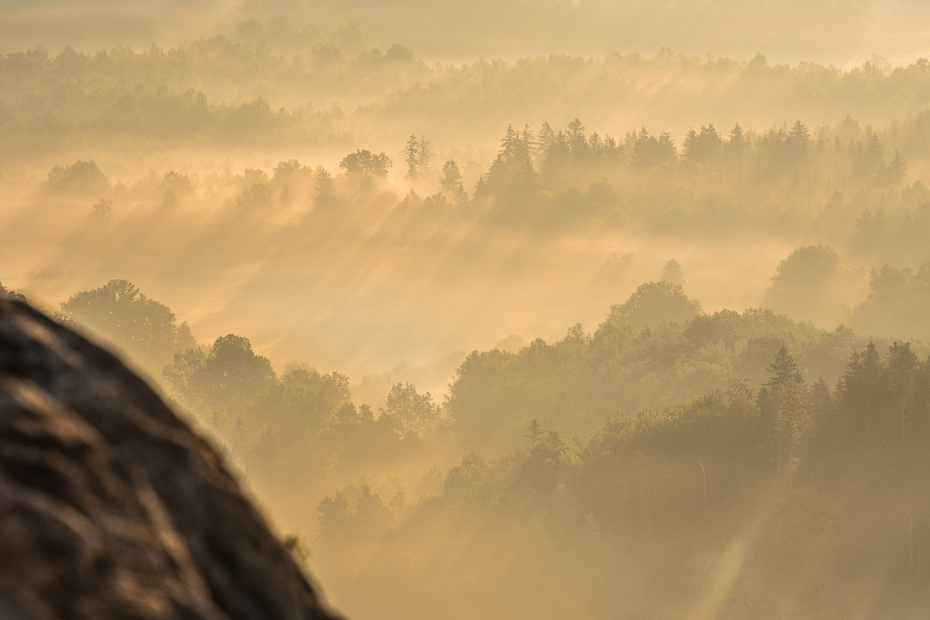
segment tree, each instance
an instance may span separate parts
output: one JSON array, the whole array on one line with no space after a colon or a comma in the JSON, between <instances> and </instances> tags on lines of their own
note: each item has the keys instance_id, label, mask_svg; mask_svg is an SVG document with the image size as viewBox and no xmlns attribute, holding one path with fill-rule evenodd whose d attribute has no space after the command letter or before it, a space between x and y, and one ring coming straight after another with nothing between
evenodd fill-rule
<instances>
[{"instance_id":1,"label":"tree","mask_svg":"<svg viewBox=\"0 0 930 620\"><path fill-rule=\"evenodd\" d=\"M884 368L877 348L871 341L864 351L853 353L838 387L838 405L840 430L856 443L872 443L880 441L884 435L880 431L882 427L880 418L887 396L886 387L883 382Z\"/></svg>"},{"instance_id":2,"label":"tree","mask_svg":"<svg viewBox=\"0 0 930 620\"><path fill-rule=\"evenodd\" d=\"M404 149L405 158L408 168L406 178L414 182L419 181L421 168L420 167L420 145L415 135L411 134Z\"/></svg>"},{"instance_id":3,"label":"tree","mask_svg":"<svg viewBox=\"0 0 930 620\"><path fill-rule=\"evenodd\" d=\"M866 174L872 174L879 170L883 162L884 152L884 148L880 140L877 135L873 133L865 150L860 156L858 164L858 172Z\"/></svg>"},{"instance_id":4,"label":"tree","mask_svg":"<svg viewBox=\"0 0 930 620\"><path fill-rule=\"evenodd\" d=\"M206 393L215 408L223 409L233 401L240 399L252 399L261 394L274 385L276 377L268 358L255 354L248 339L233 334L217 338L204 360L201 380L206 389Z\"/></svg>"},{"instance_id":5,"label":"tree","mask_svg":"<svg viewBox=\"0 0 930 620\"><path fill-rule=\"evenodd\" d=\"M0 282L0 297L5 297L10 299L23 302L27 302L27 298L20 293L7 289Z\"/></svg>"},{"instance_id":6,"label":"tree","mask_svg":"<svg viewBox=\"0 0 930 620\"><path fill-rule=\"evenodd\" d=\"M93 205L93 209L89 217L89 221L95 223L103 221L109 218L112 214L112 201L102 199Z\"/></svg>"},{"instance_id":7,"label":"tree","mask_svg":"<svg viewBox=\"0 0 930 620\"><path fill-rule=\"evenodd\" d=\"M233 413L237 416L251 413L245 405L265 395L276 383L276 375L268 359L255 354L248 339L234 334L229 334L217 339L207 353L199 349L190 349L175 354L173 363L165 367L162 373L177 394L190 406L201 406L213 411L229 411L233 404L239 405Z\"/></svg>"},{"instance_id":8,"label":"tree","mask_svg":"<svg viewBox=\"0 0 930 620\"><path fill-rule=\"evenodd\" d=\"M159 369L169 362L174 352L195 346L187 322L177 326L175 316L167 306L149 298L131 283L125 280L111 280L102 287L77 293L61 306L61 312L68 318L90 328L123 349L141 363L150 367Z\"/></svg>"},{"instance_id":9,"label":"tree","mask_svg":"<svg viewBox=\"0 0 930 620\"><path fill-rule=\"evenodd\" d=\"M200 348L193 348L175 353L173 362L163 368L162 375L171 387L174 393L186 406L198 409L204 406L209 386L206 381L203 372L206 359L206 355Z\"/></svg>"},{"instance_id":10,"label":"tree","mask_svg":"<svg viewBox=\"0 0 930 620\"><path fill-rule=\"evenodd\" d=\"M797 120L788 133L787 138L787 144L794 157L794 161L798 163L805 162L811 149L812 143L810 133L806 125L799 120Z\"/></svg>"},{"instance_id":11,"label":"tree","mask_svg":"<svg viewBox=\"0 0 930 620\"><path fill-rule=\"evenodd\" d=\"M462 181L462 176L457 164L453 159L449 159L444 165L442 169L442 177L440 181L440 186L443 192L450 194L457 197L464 197L465 191Z\"/></svg>"},{"instance_id":12,"label":"tree","mask_svg":"<svg viewBox=\"0 0 930 620\"><path fill-rule=\"evenodd\" d=\"M331 174L324 168L320 165L314 170L316 199L317 202L323 202L327 201L333 197L335 193L335 182Z\"/></svg>"},{"instance_id":13,"label":"tree","mask_svg":"<svg viewBox=\"0 0 930 620\"><path fill-rule=\"evenodd\" d=\"M834 291L840 271L840 259L832 247L821 244L798 248L792 252L778 265L776 275L772 277L772 285L766 294L765 303L774 310L795 318L817 321L826 321L832 319L839 309L835 305Z\"/></svg>"},{"instance_id":14,"label":"tree","mask_svg":"<svg viewBox=\"0 0 930 620\"><path fill-rule=\"evenodd\" d=\"M110 184L108 179L93 160L87 161L78 161L68 166L56 166L49 172L46 187L50 190L63 193L85 195L110 190Z\"/></svg>"},{"instance_id":15,"label":"tree","mask_svg":"<svg viewBox=\"0 0 930 620\"><path fill-rule=\"evenodd\" d=\"M182 174L172 171L170 171L164 175L161 184L161 189L166 194L173 194L176 196L181 196L193 194L194 190L190 177L186 174Z\"/></svg>"},{"instance_id":16,"label":"tree","mask_svg":"<svg viewBox=\"0 0 930 620\"><path fill-rule=\"evenodd\" d=\"M463 457L461 464L453 468L448 472L444 484L443 495L450 503L467 506L479 504L487 499L490 493L489 483L487 479L489 466L481 457L473 452Z\"/></svg>"},{"instance_id":17,"label":"tree","mask_svg":"<svg viewBox=\"0 0 930 620\"><path fill-rule=\"evenodd\" d=\"M713 165L719 161L724 143L712 123L707 126L702 126L700 135L690 128L683 142L682 160L688 163L705 165Z\"/></svg>"},{"instance_id":18,"label":"tree","mask_svg":"<svg viewBox=\"0 0 930 620\"><path fill-rule=\"evenodd\" d=\"M303 562L310 558L310 553L299 536L295 534L291 534L286 536L282 543L285 549L299 562Z\"/></svg>"},{"instance_id":19,"label":"tree","mask_svg":"<svg viewBox=\"0 0 930 620\"><path fill-rule=\"evenodd\" d=\"M585 133L585 129L578 118L576 118L568 124L566 134L569 151L574 158L579 158L588 153L589 147Z\"/></svg>"},{"instance_id":20,"label":"tree","mask_svg":"<svg viewBox=\"0 0 930 620\"><path fill-rule=\"evenodd\" d=\"M369 175L377 177L383 177L387 175L388 169L392 167L392 162L388 156L383 152L374 155L371 151L359 149L354 153L347 154L340 163L339 168L346 170L347 175Z\"/></svg>"},{"instance_id":21,"label":"tree","mask_svg":"<svg viewBox=\"0 0 930 620\"><path fill-rule=\"evenodd\" d=\"M298 160L293 159L281 161L273 168L274 180L280 180L292 178L299 174L306 169L302 166Z\"/></svg>"},{"instance_id":22,"label":"tree","mask_svg":"<svg viewBox=\"0 0 930 620\"><path fill-rule=\"evenodd\" d=\"M910 422L910 413L912 408L917 375L919 370L919 363L916 355L911 351L910 343L903 343L896 341L890 346L884 373L885 382L889 395L889 406L891 422L891 437L893 442L899 442L904 439L906 431Z\"/></svg>"},{"instance_id":23,"label":"tree","mask_svg":"<svg viewBox=\"0 0 930 620\"><path fill-rule=\"evenodd\" d=\"M529 133L516 131L509 124L505 134L501 141L501 149L488 171L482 178L475 192L476 196L484 192L508 193L515 198L522 198L530 194L537 178L532 161L532 146L528 141L532 139ZM544 165L548 166L561 154L558 147L549 148L548 157Z\"/></svg>"},{"instance_id":24,"label":"tree","mask_svg":"<svg viewBox=\"0 0 930 620\"><path fill-rule=\"evenodd\" d=\"M432 496L439 496L442 492L445 475L444 471L438 465L433 465L422 478L423 484L427 495Z\"/></svg>"},{"instance_id":25,"label":"tree","mask_svg":"<svg viewBox=\"0 0 930 620\"><path fill-rule=\"evenodd\" d=\"M734 127L729 133L728 140L724 148L726 157L733 163L738 165L742 161L743 155L747 145L743 131L739 123L736 123Z\"/></svg>"},{"instance_id":26,"label":"tree","mask_svg":"<svg viewBox=\"0 0 930 620\"><path fill-rule=\"evenodd\" d=\"M638 329L667 322L686 322L701 313L701 308L699 303L688 298L684 293L681 286L664 281L641 284L624 304L612 306L608 321L616 325L626 324L634 329Z\"/></svg>"},{"instance_id":27,"label":"tree","mask_svg":"<svg viewBox=\"0 0 930 620\"><path fill-rule=\"evenodd\" d=\"M546 160L549 150L556 139L556 134L552 129L548 122L544 122L538 133L537 140L537 157L543 162Z\"/></svg>"},{"instance_id":28,"label":"tree","mask_svg":"<svg viewBox=\"0 0 930 620\"><path fill-rule=\"evenodd\" d=\"M796 383L802 383L803 379L793 358L790 354L785 346L782 346L776 354L775 360L768 370L772 376L766 385L770 387L774 387Z\"/></svg>"},{"instance_id":29,"label":"tree","mask_svg":"<svg viewBox=\"0 0 930 620\"><path fill-rule=\"evenodd\" d=\"M385 525L390 516L388 509L386 508L382 499L378 493L372 493L369 484L363 483L361 486L361 492L356 503L356 517L360 524L370 529Z\"/></svg>"},{"instance_id":30,"label":"tree","mask_svg":"<svg viewBox=\"0 0 930 620\"><path fill-rule=\"evenodd\" d=\"M677 151L670 134L663 132L658 138L649 134L643 126L640 131L633 136L633 145L632 162L636 167L649 168L673 165L677 159Z\"/></svg>"},{"instance_id":31,"label":"tree","mask_svg":"<svg viewBox=\"0 0 930 620\"><path fill-rule=\"evenodd\" d=\"M401 435L405 438L418 438L422 437L435 426L439 419L438 408L433 404L430 392L418 394L415 386L409 383L403 384L398 382L394 384L388 396L386 408L381 410L382 415L386 415L397 422Z\"/></svg>"},{"instance_id":32,"label":"tree","mask_svg":"<svg viewBox=\"0 0 930 620\"><path fill-rule=\"evenodd\" d=\"M342 492L337 490L332 497L328 496L321 500L318 506L321 534L325 536L330 536L338 532L346 526L350 517L349 505L348 501Z\"/></svg>"},{"instance_id":33,"label":"tree","mask_svg":"<svg viewBox=\"0 0 930 620\"><path fill-rule=\"evenodd\" d=\"M696 131L690 126L682 142L682 158L684 162L691 163L695 161L695 153L698 137Z\"/></svg>"},{"instance_id":34,"label":"tree","mask_svg":"<svg viewBox=\"0 0 930 620\"><path fill-rule=\"evenodd\" d=\"M275 197L270 187L264 183L254 183L240 192L236 199L236 207L241 210L261 210L266 209L273 205Z\"/></svg>"},{"instance_id":35,"label":"tree","mask_svg":"<svg viewBox=\"0 0 930 620\"><path fill-rule=\"evenodd\" d=\"M521 140L528 155L531 159L534 158L538 151L538 144L528 123L526 124L521 134Z\"/></svg>"},{"instance_id":36,"label":"tree","mask_svg":"<svg viewBox=\"0 0 930 620\"><path fill-rule=\"evenodd\" d=\"M683 275L681 266L676 260L672 259L667 262L662 271L662 280L673 285L679 286L683 285Z\"/></svg>"},{"instance_id":37,"label":"tree","mask_svg":"<svg viewBox=\"0 0 930 620\"><path fill-rule=\"evenodd\" d=\"M927 314L930 310L930 262L921 266L916 274L908 267L896 267L886 264L879 269L872 269L870 277L870 291L866 299L855 308L853 314L853 326L866 332L925 338L930 337L930 327L927 322Z\"/></svg>"},{"instance_id":38,"label":"tree","mask_svg":"<svg viewBox=\"0 0 930 620\"><path fill-rule=\"evenodd\" d=\"M418 174L421 176L428 174L431 170L430 166L434 153L431 143L422 136L421 135L419 146L418 163Z\"/></svg>"},{"instance_id":39,"label":"tree","mask_svg":"<svg viewBox=\"0 0 930 620\"><path fill-rule=\"evenodd\" d=\"M797 467L797 449L804 438L809 434L813 427L813 420L810 409L806 386L795 362L786 347L782 346L776 355L775 361L769 369L772 376L760 392L760 409L767 424L773 451L780 470L786 467L790 473Z\"/></svg>"},{"instance_id":40,"label":"tree","mask_svg":"<svg viewBox=\"0 0 930 620\"><path fill-rule=\"evenodd\" d=\"M896 185L900 185L904 180L907 174L907 167L906 162L902 154L896 149L892 160L889 165L889 172L892 182Z\"/></svg>"},{"instance_id":41,"label":"tree","mask_svg":"<svg viewBox=\"0 0 930 620\"><path fill-rule=\"evenodd\" d=\"M528 424L526 432L524 433L524 437L534 446L540 439L543 433L543 429L537 418L533 418Z\"/></svg>"}]
</instances>

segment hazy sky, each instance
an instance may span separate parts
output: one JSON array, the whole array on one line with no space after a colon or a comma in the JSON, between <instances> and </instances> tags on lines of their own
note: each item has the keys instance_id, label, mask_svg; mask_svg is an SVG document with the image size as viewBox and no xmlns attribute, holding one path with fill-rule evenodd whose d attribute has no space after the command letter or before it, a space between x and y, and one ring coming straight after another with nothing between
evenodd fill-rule
<instances>
[{"instance_id":1,"label":"hazy sky","mask_svg":"<svg viewBox=\"0 0 930 620\"><path fill-rule=\"evenodd\" d=\"M156 43L166 47L187 39L234 31L235 25L245 19L287 16L298 28L312 23L326 33L355 20L381 47L400 42L427 59L463 60L480 56L504 56L556 52L601 55L615 51L652 53L664 46L686 53L711 53L745 59L760 51L776 61L791 62L813 60L843 67L863 62L876 52L894 63L910 62L930 51L926 36L930 19L930 3L907 0L861 2L837 0L784 1L708 0L665 0L608 2L585 0L430 1L424 0L255 0L240 2L229 0L153 0L131 3L91 0L83 2L3 0L0 5L0 51L6 52L42 45L53 52L68 44L85 49L124 44L141 47Z\"/></svg>"}]
</instances>

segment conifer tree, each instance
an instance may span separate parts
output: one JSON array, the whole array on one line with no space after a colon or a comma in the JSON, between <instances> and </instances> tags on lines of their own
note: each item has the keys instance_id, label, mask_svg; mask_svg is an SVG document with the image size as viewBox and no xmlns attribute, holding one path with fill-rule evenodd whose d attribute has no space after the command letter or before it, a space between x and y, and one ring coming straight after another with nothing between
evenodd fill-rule
<instances>
[{"instance_id":1,"label":"conifer tree","mask_svg":"<svg viewBox=\"0 0 930 620\"><path fill-rule=\"evenodd\" d=\"M326 169L321 166L317 166L314 171L316 196L317 202L331 198L334 194L335 190L335 182L332 176Z\"/></svg>"},{"instance_id":2,"label":"conifer tree","mask_svg":"<svg viewBox=\"0 0 930 620\"><path fill-rule=\"evenodd\" d=\"M408 171L406 177L412 181L417 181L420 176L420 164L421 160L420 149L420 145L415 135L411 134L404 149L405 159L408 166Z\"/></svg>"},{"instance_id":3,"label":"conifer tree","mask_svg":"<svg viewBox=\"0 0 930 620\"><path fill-rule=\"evenodd\" d=\"M889 395L889 413L892 442L899 442L905 437L905 433L910 423L910 412L912 405L916 380L919 364L917 357L911 350L910 343L894 342L889 348L887 363L885 367L885 382Z\"/></svg>"},{"instance_id":4,"label":"conifer tree","mask_svg":"<svg viewBox=\"0 0 930 620\"><path fill-rule=\"evenodd\" d=\"M760 407L769 429L770 442L779 470L786 470L789 474L796 469L798 461L797 450L801 442L812 430L813 423L807 389L796 363L785 346L782 346L769 370L772 376L760 393Z\"/></svg>"},{"instance_id":5,"label":"conifer tree","mask_svg":"<svg viewBox=\"0 0 930 620\"><path fill-rule=\"evenodd\" d=\"M777 352L775 360L768 370L772 376L766 385L771 387L803 382L803 379L793 358L784 345Z\"/></svg>"},{"instance_id":6,"label":"conifer tree","mask_svg":"<svg viewBox=\"0 0 930 620\"><path fill-rule=\"evenodd\" d=\"M460 197L464 196L465 192L462 180L462 176L459 168L454 159L449 159L444 165L442 169L442 177L440 181L440 186L443 192Z\"/></svg>"},{"instance_id":7,"label":"conifer tree","mask_svg":"<svg viewBox=\"0 0 930 620\"><path fill-rule=\"evenodd\" d=\"M431 143L423 136L421 136L419 146L419 153L417 159L418 175L422 177L430 172L430 166L434 153Z\"/></svg>"},{"instance_id":8,"label":"conifer tree","mask_svg":"<svg viewBox=\"0 0 930 620\"><path fill-rule=\"evenodd\" d=\"M535 446L539 441L543 433L543 429L537 418L533 418L528 424L526 432L524 433L524 437L529 441L532 446Z\"/></svg>"},{"instance_id":9,"label":"conifer tree","mask_svg":"<svg viewBox=\"0 0 930 620\"><path fill-rule=\"evenodd\" d=\"M892 160L889 165L889 170L891 179L894 184L898 185L902 183L907 174L907 164L902 154L896 149Z\"/></svg>"}]
</instances>

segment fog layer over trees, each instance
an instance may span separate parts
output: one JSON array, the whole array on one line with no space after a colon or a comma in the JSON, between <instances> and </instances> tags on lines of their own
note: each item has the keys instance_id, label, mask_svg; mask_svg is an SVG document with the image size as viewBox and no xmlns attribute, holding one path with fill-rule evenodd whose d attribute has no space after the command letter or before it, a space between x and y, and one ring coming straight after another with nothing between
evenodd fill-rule
<instances>
[{"instance_id":1,"label":"fog layer over trees","mask_svg":"<svg viewBox=\"0 0 930 620\"><path fill-rule=\"evenodd\" d=\"M921 6L899 3L537 3L271 3L164 3L114 9L109 3L13 3L1 10L0 75L0 295L27 300L110 345L160 388L181 414L220 446L229 466L244 478L294 554L318 576L333 605L351 618L921 618L930 608L930 479L930 63L916 46Z\"/></svg>"}]
</instances>

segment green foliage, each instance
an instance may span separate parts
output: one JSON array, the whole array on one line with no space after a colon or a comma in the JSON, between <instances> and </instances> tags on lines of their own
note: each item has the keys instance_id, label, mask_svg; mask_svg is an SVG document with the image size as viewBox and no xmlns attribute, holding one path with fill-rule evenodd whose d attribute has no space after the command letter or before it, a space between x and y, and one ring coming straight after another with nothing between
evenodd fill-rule
<instances>
[{"instance_id":1,"label":"green foliage","mask_svg":"<svg viewBox=\"0 0 930 620\"><path fill-rule=\"evenodd\" d=\"M537 176L533 164L534 140L528 128L522 132L518 132L508 125L505 136L501 139L501 149L485 175L483 175L475 191L476 198L489 195L498 195L512 199L531 191L536 186ZM547 161L555 155L551 148L545 156Z\"/></svg>"},{"instance_id":2,"label":"green foliage","mask_svg":"<svg viewBox=\"0 0 930 620\"><path fill-rule=\"evenodd\" d=\"M268 209L274 202L274 195L270 187L264 183L255 183L242 190L235 200L235 207L241 211L259 211Z\"/></svg>"},{"instance_id":3,"label":"green foliage","mask_svg":"<svg viewBox=\"0 0 930 620\"><path fill-rule=\"evenodd\" d=\"M191 349L175 354L173 364L165 367L163 374L179 395L192 404L202 403L208 410L221 411L240 403L245 404L269 391L276 382L276 375L267 359L254 353L247 338L230 334L217 339L207 353L197 349Z\"/></svg>"},{"instance_id":4,"label":"green foliage","mask_svg":"<svg viewBox=\"0 0 930 620\"><path fill-rule=\"evenodd\" d=\"M325 203L331 200L335 193L335 183L331 174L322 166L318 166L314 171L316 199L318 203Z\"/></svg>"},{"instance_id":5,"label":"green foliage","mask_svg":"<svg viewBox=\"0 0 930 620\"><path fill-rule=\"evenodd\" d=\"M894 445L926 441L930 429L930 412L928 408L927 391L930 387L924 383L930 376L927 362L920 362L908 343L893 342L883 360L877 347L871 342L862 352L853 353L837 391L838 406L830 431L836 441L872 445Z\"/></svg>"},{"instance_id":6,"label":"green foliage","mask_svg":"<svg viewBox=\"0 0 930 620\"><path fill-rule=\"evenodd\" d=\"M319 482L329 477L385 465L415 453L425 441L435 442L440 437L439 412L429 394L418 394L413 384L396 384L388 398L387 409L376 419L368 405L353 405L347 376L337 373L321 374L317 370L296 366L278 377L267 358L254 353L248 339L231 334L217 339L209 350L191 349L175 354L173 363L164 368L163 376L180 402L217 433L253 476L263 479L273 478L282 468L290 469L309 481Z\"/></svg>"},{"instance_id":7,"label":"green foliage","mask_svg":"<svg viewBox=\"0 0 930 620\"><path fill-rule=\"evenodd\" d=\"M149 298L131 283L125 280L112 280L102 287L77 293L60 306L65 319L86 327L110 341L151 370L160 368L169 361L175 352L194 345L194 341L187 323L177 324L175 316L167 306Z\"/></svg>"},{"instance_id":8,"label":"green foliage","mask_svg":"<svg viewBox=\"0 0 930 620\"><path fill-rule=\"evenodd\" d=\"M430 393L418 394L414 385L410 384L395 383L388 395L386 408L380 411L382 416L388 416L394 420L401 435L406 438L422 438L434 429L439 420L439 411L433 403Z\"/></svg>"},{"instance_id":9,"label":"green foliage","mask_svg":"<svg viewBox=\"0 0 930 620\"><path fill-rule=\"evenodd\" d=\"M687 322L702 312L699 302L691 300L684 294L681 285L663 280L659 282L652 282L641 284L625 303L612 306L608 321L617 326L627 325L637 331L645 327L652 327L668 322Z\"/></svg>"},{"instance_id":10,"label":"green foliage","mask_svg":"<svg viewBox=\"0 0 930 620\"><path fill-rule=\"evenodd\" d=\"M0 296L17 301L28 302L27 298L22 294L12 290L6 289L0 282Z\"/></svg>"},{"instance_id":11,"label":"green foliage","mask_svg":"<svg viewBox=\"0 0 930 620\"><path fill-rule=\"evenodd\" d=\"M405 159L408 169L406 177L413 181L418 181L420 174L420 146L415 134L411 134L404 148Z\"/></svg>"},{"instance_id":12,"label":"green foliage","mask_svg":"<svg viewBox=\"0 0 930 620\"><path fill-rule=\"evenodd\" d=\"M796 371L809 383L824 377L831 385L840 378L851 353L870 341L842 327L830 332L818 330L809 324L792 322L769 311L747 310L743 314L727 311L695 316L684 322L667 323L657 328L635 331L615 313L589 337L577 326L562 340L551 345L537 339L514 354L498 350L471 353L457 370L446 404L455 436L469 449L483 448L493 453L519 446L528 421L535 420L542 426L570 433L591 433L605 417L617 413L628 416L646 407L668 407L728 384L732 377L744 377L756 386L770 381L772 359L778 359L775 375L783 379ZM781 359L790 355L793 366ZM663 290L674 290L669 284Z\"/></svg>"},{"instance_id":13,"label":"green foliage","mask_svg":"<svg viewBox=\"0 0 930 620\"><path fill-rule=\"evenodd\" d=\"M462 176L459 167L452 158L444 164L441 172L442 176L440 182L441 191L459 199L465 199L467 197L462 180Z\"/></svg>"},{"instance_id":14,"label":"green foliage","mask_svg":"<svg viewBox=\"0 0 930 620\"><path fill-rule=\"evenodd\" d=\"M797 451L803 439L809 435L813 428L814 422L811 413L808 390L793 358L785 347L781 347L770 370L772 376L768 383L759 391L759 407L771 452L775 455L779 468L794 471L797 467Z\"/></svg>"},{"instance_id":15,"label":"green foliage","mask_svg":"<svg viewBox=\"0 0 930 620\"><path fill-rule=\"evenodd\" d=\"M723 153L724 142L715 128L712 124L701 128L700 135L690 128L682 143L682 162L690 165L713 166L719 162ZM741 135L737 125L734 129L735 135Z\"/></svg>"},{"instance_id":16,"label":"green foliage","mask_svg":"<svg viewBox=\"0 0 930 620\"><path fill-rule=\"evenodd\" d=\"M878 269L872 269L870 279L870 291L866 299L853 310L852 322L857 328L874 333L894 335L900 337L916 337L930 340L930 330L926 318L930 312L930 263L925 263L915 272L907 267L897 268L887 264Z\"/></svg>"},{"instance_id":17,"label":"green foliage","mask_svg":"<svg viewBox=\"0 0 930 620\"><path fill-rule=\"evenodd\" d=\"M299 536L294 534L286 536L281 545L297 560L302 562L307 560L310 556L310 553Z\"/></svg>"},{"instance_id":18,"label":"green foliage","mask_svg":"<svg viewBox=\"0 0 930 620\"><path fill-rule=\"evenodd\" d=\"M344 157L339 166L342 169L346 170L347 175L354 175L365 174L377 177L383 177L387 175L388 169L392 167L392 162L388 156L383 152L377 155L367 150L359 150Z\"/></svg>"},{"instance_id":19,"label":"green foliage","mask_svg":"<svg viewBox=\"0 0 930 620\"><path fill-rule=\"evenodd\" d=\"M765 305L780 313L796 318L820 319L830 314L831 305L835 303L840 267L840 258L831 247L822 244L814 246L807 246L796 249L778 265L776 274L772 279L772 285L765 298Z\"/></svg>"},{"instance_id":20,"label":"green foliage","mask_svg":"<svg viewBox=\"0 0 930 620\"><path fill-rule=\"evenodd\" d=\"M683 286L683 274L681 266L676 260L672 259L667 262L662 271L662 281L668 282L670 284L676 286Z\"/></svg>"},{"instance_id":21,"label":"green foliage","mask_svg":"<svg viewBox=\"0 0 930 620\"><path fill-rule=\"evenodd\" d=\"M818 593L829 586L830 608L842 607L850 578L869 583L891 570L905 586L888 585L887 600L899 610L920 607L906 595L908 580L927 580L908 560L916 552L915 533L926 534L930 505L913 495L927 482L928 437L918 435L916 421L930 414L926 401L912 398L930 387L930 360L920 363L905 344L894 343L883 360L873 345L852 356L848 373L834 394L823 381L806 384L793 357L784 346L770 359L771 377L759 390L740 379L664 411L646 409L633 416L613 415L589 437L566 437L552 430L529 447L490 460L471 452L447 472L441 493L431 492L410 507L361 531L363 508L374 497L363 480L347 490L358 500L354 514L342 490L320 503L321 542L331 555L352 549L359 562L351 576L375 583L399 572L407 577L390 581L397 587L420 591L421 577L443 566L461 579L469 579L475 565L466 558L449 558L448 548L493 548L505 540L514 557L530 564L541 547L565 561L580 544L579 564L571 571L596 592L613 591L617 578L608 579L609 586L599 586L595 576L646 572L651 583L674 574L676 579L703 574L708 554L721 554L721 542L756 527L746 567L803 588L794 572L801 569ZM875 422L901 421L893 434L853 421L851 405L870 398ZM898 570L866 563L853 574L839 570L861 554L901 564ZM733 587L751 597L752 586L737 581ZM354 546L368 536L367 551ZM817 560L817 570L808 571L808 561ZM374 553L377 563L363 560ZM891 533L875 539L887 527ZM421 543L428 532L431 544ZM331 527L336 518L343 528Z\"/></svg>"},{"instance_id":22,"label":"green foliage","mask_svg":"<svg viewBox=\"0 0 930 620\"><path fill-rule=\"evenodd\" d=\"M78 161L68 166L55 166L48 174L46 188L52 191L66 194L91 195L106 192L110 187L109 181L94 161Z\"/></svg>"},{"instance_id":23,"label":"green foliage","mask_svg":"<svg viewBox=\"0 0 930 620\"><path fill-rule=\"evenodd\" d=\"M103 199L94 204L93 209L88 219L93 223L104 221L108 219L112 216L112 201Z\"/></svg>"},{"instance_id":24,"label":"green foliage","mask_svg":"<svg viewBox=\"0 0 930 620\"><path fill-rule=\"evenodd\" d=\"M649 134L643 126L637 133L633 133L628 141L632 144L632 165L642 168L672 167L677 161L677 151L670 133L664 132L657 137Z\"/></svg>"}]
</instances>

